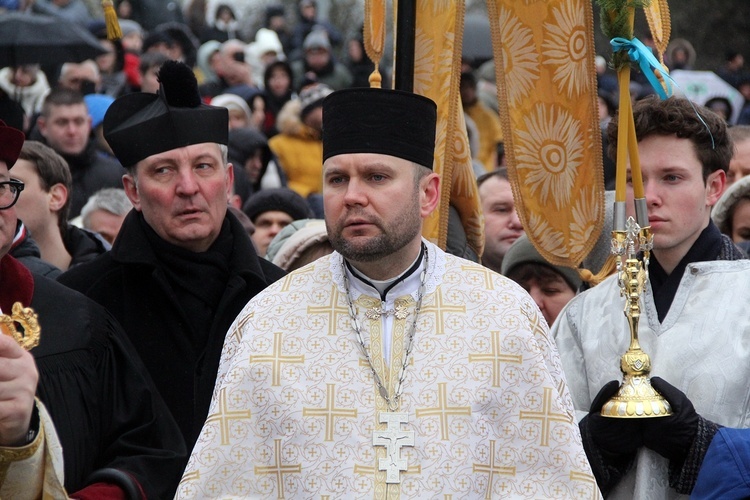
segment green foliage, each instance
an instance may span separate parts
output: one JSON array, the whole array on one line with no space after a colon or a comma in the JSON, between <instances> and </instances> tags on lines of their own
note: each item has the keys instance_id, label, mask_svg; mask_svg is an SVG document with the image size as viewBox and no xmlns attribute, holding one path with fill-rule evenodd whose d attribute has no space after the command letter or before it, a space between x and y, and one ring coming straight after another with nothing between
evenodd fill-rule
<instances>
[{"instance_id":1,"label":"green foliage","mask_svg":"<svg viewBox=\"0 0 750 500\"><path fill-rule=\"evenodd\" d=\"M602 31L608 39L619 37L629 40L633 39L633 29L629 22L629 12L630 8L638 9L648 6L651 0L595 0L600 8L600 22ZM615 53L612 58L612 66L617 70L629 64L630 62L626 53Z\"/></svg>"}]
</instances>

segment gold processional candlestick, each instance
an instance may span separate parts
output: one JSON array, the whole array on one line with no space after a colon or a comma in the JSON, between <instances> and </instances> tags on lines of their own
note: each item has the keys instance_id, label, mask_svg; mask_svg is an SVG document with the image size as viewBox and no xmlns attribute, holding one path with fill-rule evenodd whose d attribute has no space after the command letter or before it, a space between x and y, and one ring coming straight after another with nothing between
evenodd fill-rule
<instances>
[{"instance_id":1,"label":"gold processional candlestick","mask_svg":"<svg viewBox=\"0 0 750 500\"><path fill-rule=\"evenodd\" d=\"M623 381L617 394L604 404L601 411L601 416L619 418L638 418L667 416L673 414L670 405L651 385L649 374L651 369L650 358L640 347L638 339L638 325L640 314L640 299L648 280L648 263L653 241L653 235L648 224L641 228L632 217L628 217L624 230L616 230L612 232L612 252L618 256L617 266L618 280L622 295L626 299L624 312L630 328L630 346L621 359L620 368L623 373ZM643 260L638 260L638 252L642 252Z\"/></svg>"}]
</instances>

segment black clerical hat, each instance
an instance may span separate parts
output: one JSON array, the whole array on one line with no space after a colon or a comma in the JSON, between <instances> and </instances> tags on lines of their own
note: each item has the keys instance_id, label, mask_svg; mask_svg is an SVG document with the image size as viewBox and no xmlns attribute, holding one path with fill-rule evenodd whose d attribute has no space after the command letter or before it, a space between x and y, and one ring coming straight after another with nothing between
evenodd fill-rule
<instances>
[{"instance_id":1,"label":"black clerical hat","mask_svg":"<svg viewBox=\"0 0 750 500\"><path fill-rule=\"evenodd\" d=\"M375 153L391 155L431 168L433 167L437 110L436 104L428 98L404 91L370 88L353 88L334 92L323 101L323 161L333 156L351 153Z\"/></svg>"},{"instance_id":2,"label":"black clerical hat","mask_svg":"<svg viewBox=\"0 0 750 500\"><path fill-rule=\"evenodd\" d=\"M160 90L158 94L142 93L127 94L115 100L108 109L103 122L104 136L121 164L128 168L151 155L194 144L209 143L228 144L228 112L226 108L210 106L203 103L198 92L196 79L191 69L183 63L175 61L166 61L159 71Z\"/></svg>"}]
</instances>

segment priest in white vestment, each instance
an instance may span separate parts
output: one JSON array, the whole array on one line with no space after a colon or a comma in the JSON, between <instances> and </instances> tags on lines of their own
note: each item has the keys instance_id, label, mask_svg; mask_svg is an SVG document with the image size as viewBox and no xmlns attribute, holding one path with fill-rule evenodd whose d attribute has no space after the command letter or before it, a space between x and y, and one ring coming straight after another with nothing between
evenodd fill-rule
<instances>
[{"instance_id":1,"label":"priest in white vestment","mask_svg":"<svg viewBox=\"0 0 750 500\"><path fill-rule=\"evenodd\" d=\"M210 411L178 490L177 498L477 498L601 498L583 448L559 358L541 313L526 292L509 280L477 264L449 255L421 237L422 221L437 207L441 180L432 170L436 117L436 105L424 96L391 90L351 89L333 93L323 104L324 200L328 233L336 252L292 273L249 301L227 334Z\"/></svg>"}]
</instances>

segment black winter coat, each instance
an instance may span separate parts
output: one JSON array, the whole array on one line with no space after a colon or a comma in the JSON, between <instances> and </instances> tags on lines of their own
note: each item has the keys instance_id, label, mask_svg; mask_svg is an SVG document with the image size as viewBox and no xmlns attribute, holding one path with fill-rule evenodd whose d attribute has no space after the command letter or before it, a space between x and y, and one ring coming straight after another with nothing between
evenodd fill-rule
<instances>
[{"instance_id":1,"label":"black winter coat","mask_svg":"<svg viewBox=\"0 0 750 500\"><path fill-rule=\"evenodd\" d=\"M66 490L72 494L87 485L89 476L95 471L106 469L104 477L97 480L119 484L117 480L109 480L107 472L113 469L124 471L136 478L149 499L172 498L183 469L187 454L180 432L122 329L105 309L80 294L44 277L34 276L33 298L30 305L38 315L41 331L39 345L30 351L35 359L39 375L37 395L45 405L53 421L63 449Z\"/></svg>"},{"instance_id":2,"label":"black winter coat","mask_svg":"<svg viewBox=\"0 0 750 500\"><path fill-rule=\"evenodd\" d=\"M234 246L229 264L230 276L214 315L205 345L194 345L190 333L191 325L150 244L141 222L142 215L134 210L126 218L111 251L90 262L71 269L58 278L60 282L83 293L101 304L111 312L124 328L136 348L184 435L188 450L192 449L207 416L225 336L235 318L253 296L284 275L284 271L265 260L257 257L250 238L235 217L228 213L229 226L233 235Z\"/></svg>"}]
</instances>

